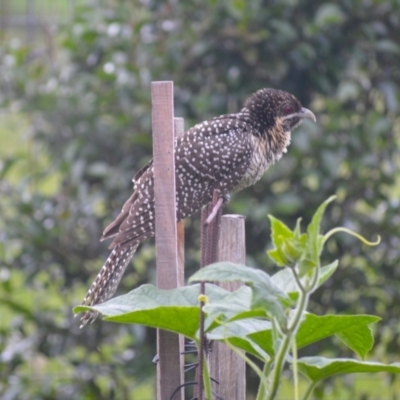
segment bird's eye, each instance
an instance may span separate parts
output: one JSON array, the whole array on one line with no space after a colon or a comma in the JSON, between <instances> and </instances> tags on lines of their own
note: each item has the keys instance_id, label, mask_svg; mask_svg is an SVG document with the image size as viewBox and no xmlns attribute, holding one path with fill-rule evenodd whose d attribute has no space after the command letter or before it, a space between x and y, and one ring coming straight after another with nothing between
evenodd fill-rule
<instances>
[{"instance_id":1,"label":"bird's eye","mask_svg":"<svg viewBox=\"0 0 400 400\"><path fill-rule=\"evenodd\" d=\"M293 112L293 108L291 106L287 105L283 107L284 114L286 114L287 115L292 113Z\"/></svg>"}]
</instances>

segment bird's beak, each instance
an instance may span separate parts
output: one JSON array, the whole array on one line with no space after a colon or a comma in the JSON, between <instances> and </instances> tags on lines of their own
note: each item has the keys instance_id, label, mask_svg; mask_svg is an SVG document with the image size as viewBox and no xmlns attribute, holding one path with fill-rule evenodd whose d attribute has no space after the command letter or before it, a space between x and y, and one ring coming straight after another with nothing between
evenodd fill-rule
<instances>
[{"instance_id":1,"label":"bird's beak","mask_svg":"<svg viewBox=\"0 0 400 400\"><path fill-rule=\"evenodd\" d=\"M313 112L306 108L302 108L300 113L298 115L299 117L304 118L309 118L316 122L316 118Z\"/></svg>"}]
</instances>

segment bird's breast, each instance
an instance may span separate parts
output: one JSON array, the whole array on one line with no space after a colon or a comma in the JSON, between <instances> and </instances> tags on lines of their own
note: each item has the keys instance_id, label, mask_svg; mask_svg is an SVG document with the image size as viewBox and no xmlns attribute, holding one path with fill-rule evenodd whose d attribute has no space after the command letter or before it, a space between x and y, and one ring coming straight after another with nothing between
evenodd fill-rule
<instances>
[{"instance_id":1,"label":"bird's breast","mask_svg":"<svg viewBox=\"0 0 400 400\"><path fill-rule=\"evenodd\" d=\"M248 167L239 184L235 187L234 191L238 191L255 184L262 176L266 170L270 166L273 161L268 155L268 145L267 141L253 136L251 139L253 143L252 144L253 151L249 161Z\"/></svg>"}]
</instances>

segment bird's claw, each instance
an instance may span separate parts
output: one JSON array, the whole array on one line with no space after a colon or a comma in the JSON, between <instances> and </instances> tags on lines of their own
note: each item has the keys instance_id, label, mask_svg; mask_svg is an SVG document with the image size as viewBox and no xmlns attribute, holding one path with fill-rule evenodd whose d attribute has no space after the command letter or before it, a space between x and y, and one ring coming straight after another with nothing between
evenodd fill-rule
<instances>
[{"instance_id":1,"label":"bird's claw","mask_svg":"<svg viewBox=\"0 0 400 400\"><path fill-rule=\"evenodd\" d=\"M214 206L212 211L207 218L204 224L207 225L208 225L213 221L223 204L229 202L230 198L230 196L231 195L227 194L220 197Z\"/></svg>"}]
</instances>

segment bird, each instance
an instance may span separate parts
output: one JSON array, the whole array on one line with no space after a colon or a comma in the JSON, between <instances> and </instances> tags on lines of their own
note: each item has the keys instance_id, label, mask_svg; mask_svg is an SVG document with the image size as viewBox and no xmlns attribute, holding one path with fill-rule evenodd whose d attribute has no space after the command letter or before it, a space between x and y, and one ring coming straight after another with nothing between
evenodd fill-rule
<instances>
[{"instance_id":1,"label":"bird","mask_svg":"<svg viewBox=\"0 0 400 400\"><path fill-rule=\"evenodd\" d=\"M218 193L221 199L256 183L268 168L282 157L290 144L292 130L299 126L306 117L316 122L316 118L312 111L303 107L295 96L285 91L271 88L263 88L252 94L238 113L221 115L197 124L188 130L174 142L176 193L176 220L179 221L191 215L212 201L214 190ZM90 306L105 302L114 294L127 266L141 242L155 234L155 212L153 163L151 159L133 178L134 189L130 198L125 202L120 213L112 223L105 228L101 240L113 238L110 248L112 251L86 294L82 304ZM96 319L98 312L88 310L81 318L81 328Z\"/></svg>"}]
</instances>

